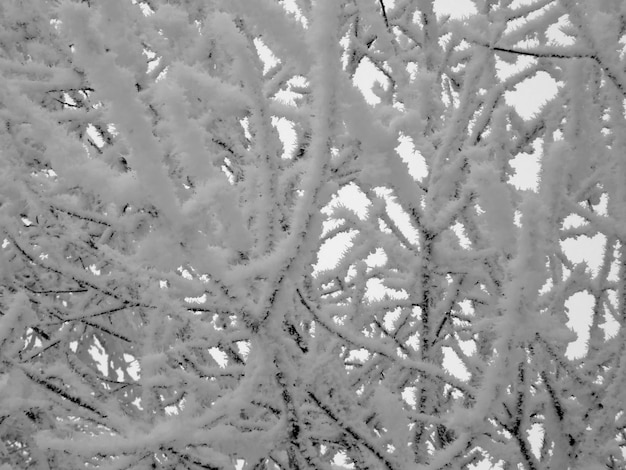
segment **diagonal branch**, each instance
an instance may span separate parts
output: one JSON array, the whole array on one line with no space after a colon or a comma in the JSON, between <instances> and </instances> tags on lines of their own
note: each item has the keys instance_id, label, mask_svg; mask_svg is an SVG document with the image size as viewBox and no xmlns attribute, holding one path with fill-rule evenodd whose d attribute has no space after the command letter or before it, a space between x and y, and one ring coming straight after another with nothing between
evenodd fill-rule
<instances>
[{"instance_id":1,"label":"diagonal branch","mask_svg":"<svg viewBox=\"0 0 626 470\"><path fill-rule=\"evenodd\" d=\"M381 6L382 16L383 16L386 27L389 28L389 23L386 11L386 8L383 0L379 0L380 6Z\"/></svg>"},{"instance_id":2,"label":"diagonal branch","mask_svg":"<svg viewBox=\"0 0 626 470\"><path fill-rule=\"evenodd\" d=\"M370 438L352 427L334 411L328 403L326 403L315 394L309 390L308 395L319 408L337 425L352 438L358 443L362 445L384 464L387 470L393 470L398 467L380 451L374 443L370 442Z\"/></svg>"}]
</instances>

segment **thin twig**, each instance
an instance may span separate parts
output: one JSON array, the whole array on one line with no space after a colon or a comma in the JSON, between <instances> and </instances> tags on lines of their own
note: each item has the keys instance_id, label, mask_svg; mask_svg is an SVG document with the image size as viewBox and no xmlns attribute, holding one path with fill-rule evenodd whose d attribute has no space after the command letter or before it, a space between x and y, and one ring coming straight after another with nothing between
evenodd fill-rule
<instances>
[{"instance_id":1,"label":"thin twig","mask_svg":"<svg viewBox=\"0 0 626 470\"><path fill-rule=\"evenodd\" d=\"M386 27L389 28L389 23L386 11L386 8L383 0L379 0L380 6L381 6L382 14Z\"/></svg>"},{"instance_id":2,"label":"thin twig","mask_svg":"<svg viewBox=\"0 0 626 470\"><path fill-rule=\"evenodd\" d=\"M569 54L561 53L555 53L532 51L517 49L513 49L505 48L497 46L489 46L484 44L480 44L486 47L490 47L492 50L502 52L520 55L522 55L540 58L553 58L560 59L583 58L594 58L593 54L588 52L584 53L573 53Z\"/></svg>"}]
</instances>

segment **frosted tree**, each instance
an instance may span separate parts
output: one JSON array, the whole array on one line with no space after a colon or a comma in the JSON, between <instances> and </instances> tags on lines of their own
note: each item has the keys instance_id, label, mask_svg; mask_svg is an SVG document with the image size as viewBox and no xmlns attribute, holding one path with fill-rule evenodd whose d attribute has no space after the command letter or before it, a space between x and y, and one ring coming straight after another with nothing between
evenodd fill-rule
<instances>
[{"instance_id":1,"label":"frosted tree","mask_svg":"<svg viewBox=\"0 0 626 470\"><path fill-rule=\"evenodd\" d=\"M145 0L4 0L0 5L0 430L0 469L330 469L340 464L358 469L617 469L626 466L624 328L626 261L626 145L624 52L626 9L621 2L474 0L474 13L461 20L439 15L431 1L344 0ZM531 118L523 118L505 96L524 82L541 75L557 83L557 93ZM600 239L603 254L597 270L580 261L568 244L581 237ZM536 190L521 190L512 183L517 162L534 158L541 166ZM567 352L575 337L567 323L576 315L590 317L589 340L580 359ZM568 309L580 294L592 300L591 312ZM366 69L378 78L371 89L356 80Z\"/></svg>"}]
</instances>

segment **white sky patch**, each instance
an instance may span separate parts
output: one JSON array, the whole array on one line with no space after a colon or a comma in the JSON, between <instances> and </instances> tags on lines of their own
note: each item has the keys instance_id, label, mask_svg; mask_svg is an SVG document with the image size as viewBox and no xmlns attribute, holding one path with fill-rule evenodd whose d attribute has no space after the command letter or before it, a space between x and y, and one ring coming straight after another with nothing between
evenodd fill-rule
<instances>
[{"instance_id":1,"label":"white sky patch","mask_svg":"<svg viewBox=\"0 0 626 470\"><path fill-rule=\"evenodd\" d=\"M403 391L401 395L402 395L402 397L406 403L412 406L416 405L415 395L416 387L406 387Z\"/></svg>"},{"instance_id":2,"label":"white sky patch","mask_svg":"<svg viewBox=\"0 0 626 470\"><path fill-rule=\"evenodd\" d=\"M424 157L416 150L410 137L401 134L399 138L400 144L395 149L402 159L407 165L411 176L418 181L424 178L427 174L427 166Z\"/></svg>"},{"instance_id":3,"label":"white sky patch","mask_svg":"<svg viewBox=\"0 0 626 470\"><path fill-rule=\"evenodd\" d=\"M462 380L466 381L470 379L470 375L462 362L458 356L451 348L447 347L442 347L443 357L443 365L446 370L452 375Z\"/></svg>"},{"instance_id":4,"label":"white sky patch","mask_svg":"<svg viewBox=\"0 0 626 470\"><path fill-rule=\"evenodd\" d=\"M604 216L608 215L608 198L607 194L603 194L600 196L600 200L597 205L593 206L594 211L600 215Z\"/></svg>"},{"instance_id":5,"label":"white sky patch","mask_svg":"<svg viewBox=\"0 0 626 470\"><path fill-rule=\"evenodd\" d=\"M204 304L207 300L207 295L205 292L202 296L194 297L185 297L185 302L192 303L201 304L199 305Z\"/></svg>"},{"instance_id":6,"label":"white sky patch","mask_svg":"<svg viewBox=\"0 0 626 470\"><path fill-rule=\"evenodd\" d=\"M375 67L369 59L365 56L358 66L353 78L355 85L359 88L368 104L373 105L380 103L380 98L374 93L373 89L376 87L386 87L386 79L383 73Z\"/></svg>"},{"instance_id":7,"label":"white sky patch","mask_svg":"<svg viewBox=\"0 0 626 470\"><path fill-rule=\"evenodd\" d=\"M517 157L511 161L511 165L516 171L515 175L510 178L508 181L519 189L536 191L538 188L538 176L540 168L539 160L536 155L531 155L525 154Z\"/></svg>"},{"instance_id":8,"label":"white sky patch","mask_svg":"<svg viewBox=\"0 0 626 470\"><path fill-rule=\"evenodd\" d=\"M451 17L456 19L466 17L476 12L474 4L471 0L435 0L434 5L434 9L437 13L438 16L443 16L450 15Z\"/></svg>"},{"instance_id":9,"label":"white sky patch","mask_svg":"<svg viewBox=\"0 0 626 470\"><path fill-rule=\"evenodd\" d=\"M313 270L314 274L322 271L331 269L335 267L341 253L351 245L351 241L355 234L356 233L342 233L325 242L318 251L318 261Z\"/></svg>"},{"instance_id":10,"label":"white sky patch","mask_svg":"<svg viewBox=\"0 0 626 470\"><path fill-rule=\"evenodd\" d=\"M250 346L249 342L245 341L240 341L236 343L236 344L238 351L244 358L245 359L247 359L248 354L250 350Z\"/></svg>"},{"instance_id":11,"label":"white sky patch","mask_svg":"<svg viewBox=\"0 0 626 470\"><path fill-rule=\"evenodd\" d=\"M534 152L532 154L526 153L521 153L514 158L510 163L515 171L515 175L510 178L509 182L521 190L528 190L537 191L539 180L539 173L541 168L540 159L540 150L537 146L538 142L533 143Z\"/></svg>"},{"instance_id":12,"label":"white sky patch","mask_svg":"<svg viewBox=\"0 0 626 470\"><path fill-rule=\"evenodd\" d=\"M131 378L136 381L139 380L140 372L140 367L139 363L134 356L128 354L124 354L123 356L128 365L127 371Z\"/></svg>"},{"instance_id":13,"label":"white sky patch","mask_svg":"<svg viewBox=\"0 0 626 470\"><path fill-rule=\"evenodd\" d=\"M504 80L512 76L530 65L536 61L536 58L514 54L508 54L498 53L496 56L496 71L499 79ZM507 61L508 60L514 59L514 62L508 62L502 59L506 56Z\"/></svg>"},{"instance_id":14,"label":"white sky patch","mask_svg":"<svg viewBox=\"0 0 626 470\"><path fill-rule=\"evenodd\" d=\"M340 469L355 469L354 464L350 463L347 459L345 454L343 453L339 453L334 459L331 467L333 470L337 468Z\"/></svg>"},{"instance_id":15,"label":"white sky patch","mask_svg":"<svg viewBox=\"0 0 626 470\"><path fill-rule=\"evenodd\" d=\"M293 14L296 20L297 20L305 27L307 27L308 23L305 17L304 17L295 0L283 0L281 3L283 7L287 12Z\"/></svg>"},{"instance_id":16,"label":"white sky patch","mask_svg":"<svg viewBox=\"0 0 626 470\"><path fill-rule=\"evenodd\" d=\"M503 466L499 464L493 465L488 461L487 460L483 460L476 464L470 464L468 468L470 469L468 470L501 470Z\"/></svg>"},{"instance_id":17,"label":"white sky patch","mask_svg":"<svg viewBox=\"0 0 626 470\"><path fill-rule=\"evenodd\" d=\"M217 362L220 367L225 367L227 363L227 358L226 354L219 349L214 347L209 349L209 352L213 359Z\"/></svg>"},{"instance_id":18,"label":"white sky patch","mask_svg":"<svg viewBox=\"0 0 626 470\"><path fill-rule=\"evenodd\" d=\"M373 302L379 300L383 298L385 294L389 295L390 290L386 289L380 280L376 278L372 278L367 281L366 287L365 298L369 301Z\"/></svg>"},{"instance_id":19,"label":"white sky patch","mask_svg":"<svg viewBox=\"0 0 626 470\"><path fill-rule=\"evenodd\" d=\"M562 15L559 19L557 23L549 26L547 30L547 35L551 42L557 45L561 45L568 46L575 44L575 39L567 34L563 33L562 29L570 25L566 15Z\"/></svg>"},{"instance_id":20,"label":"white sky patch","mask_svg":"<svg viewBox=\"0 0 626 470\"><path fill-rule=\"evenodd\" d=\"M251 140L252 139L252 135L250 134L249 127L249 121L247 116L239 121L244 131L244 135L246 139Z\"/></svg>"},{"instance_id":21,"label":"white sky patch","mask_svg":"<svg viewBox=\"0 0 626 470\"><path fill-rule=\"evenodd\" d=\"M377 249L374 253L370 254L365 260L368 267L379 267L385 264L387 260L387 257L382 249Z\"/></svg>"},{"instance_id":22,"label":"white sky patch","mask_svg":"<svg viewBox=\"0 0 626 470\"><path fill-rule=\"evenodd\" d=\"M184 279L191 280L193 279L193 277L189 271L182 266L181 265L178 269L178 271Z\"/></svg>"},{"instance_id":23,"label":"white sky patch","mask_svg":"<svg viewBox=\"0 0 626 470\"><path fill-rule=\"evenodd\" d=\"M620 328L620 324L614 317L615 314L619 315L616 309L613 313L607 311L604 318L605 322L599 326L603 331L607 339L615 336L618 332ZM614 291L608 291L607 295L609 298L611 305L615 307L618 303L617 293Z\"/></svg>"},{"instance_id":24,"label":"white sky patch","mask_svg":"<svg viewBox=\"0 0 626 470\"><path fill-rule=\"evenodd\" d=\"M505 92L505 99L508 105L514 106L522 118L529 119L539 112L546 102L555 96L558 90L557 83L545 72L538 72L537 74L519 83L514 90Z\"/></svg>"},{"instance_id":25,"label":"white sky patch","mask_svg":"<svg viewBox=\"0 0 626 470\"><path fill-rule=\"evenodd\" d=\"M262 60L264 67L263 73L266 73L269 69L273 67L279 63L279 61L273 53L265 44L261 39L255 38L253 41L258 53Z\"/></svg>"},{"instance_id":26,"label":"white sky patch","mask_svg":"<svg viewBox=\"0 0 626 470\"><path fill-rule=\"evenodd\" d=\"M471 242L467 236L464 227L460 222L456 222L452 228L452 229L457 236L460 244L462 248L469 249L471 245Z\"/></svg>"},{"instance_id":27,"label":"white sky patch","mask_svg":"<svg viewBox=\"0 0 626 470\"><path fill-rule=\"evenodd\" d=\"M536 458L540 458L541 452L541 448L543 437L544 431L542 425L538 423L534 423L527 432L527 436L529 440L531 447L532 452Z\"/></svg>"},{"instance_id":28,"label":"white sky patch","mask_svg":"<svg viewBox=\"0 0 626 470\"><path fill-rule=\"evenodd\" d=\"M275 96L278 102L289 105L295 106L295 101L299 96L299 95L289 90L282 90L282 89L277 92Z\"/></svg>"},{"instance_id":29,"label":"white sky patch","mask_svg":"<svg viewBox=\"0 0 626 470\"><path fill-rule=\"evenodd\" d=\"M386 313L384 317L384 325L388 330L392 330L394 327L394 325L397 320L400 316L401 312L401 308L397 308L396 310L389 312Z\"/></svg>"},{"instance_id":30,"label":"white sky patch","mask_svg":"<svg viewBox=\"0 0 626 470\"><path fill-rule=\"evenodd\" d=\"M293 127L293 123L286 119L282 118L272 117L272 124L276 129L279 135L279 138L283 146L283 153L282 158L289 158L295 147L296 133Z\"/></svg>"},{"instance_id":31,"label":"white sky patch","mask_svg":"<svg viewBox=\"0 0 626 470\"><path fill-rule=\"evenodd\" d=\"M583 357L587 351L587 345L589 338L589 330L591 323L591 318L593 306L593 298L588 292L578 292L570 297L565 303L566 310L569 319L567 326L577 334L577 340L570 343L566 351L566 356L571 359Z\"/></svg>"},{"instance_id":32,"label":"white sky patch","mask_svg":"<svg viewBox=\"0 0 626 470\"><path fill-rule=\"evenodd\" d=\"M570 214L570 215L566 217L563 221L563 228L566 229L579 227L583 226L586 222L586 220L577 214Z\"/></svg>"},{"instance_id":33,"label":"white sky patch","mask_svg":"<svg viewBox=\"0 0 626 470\"><path fill-rule=\"evenodd\" d=\"M339 190L336 200L340 202L354 212L361 218L365 218L370 203L366 196L364 195L356 185L352 184L345 186Z\"/></svg>"},{"instance_id":34,"label":"white sky patch","mask_svg":"<svg viewBox=\"0 0 626 470\"><path fill-rule=\"evenodd\" d=\"M598 234L593 237L588 237L583 235L578 237L565 240L560 243L564 251L569 259L576 263L586 263L593 274L597 274L603 259L603 255L606 244L606 237L602 234Z\"/></svg>"},{"instance_id":35,"label":"white sky patch","mask_svg":"<svg viewBox=\"0 0 626 470\"><path fill-rule=\"evenodd\" d=\"M386 211L392 221L394 221L404 236L412 243L417 243L419 235L418 233L411 224L409 215L404 211L401 205L397 203L392 191L387 188L380 187L375 189L376 194L384 199L386 204Z\"/></svg>"},{"instance_id":36,"label":"white sky patch","mask_svg":"<svg viewBox=\"0 0 626 470\"><path fill-rule=\"evenodd\" d=\"M96 337L94 337L94 343L89 349L89 353L96 363L98 369L104 376L108 376L108 356L105 349Z\"/></svg>"}]
</instances>

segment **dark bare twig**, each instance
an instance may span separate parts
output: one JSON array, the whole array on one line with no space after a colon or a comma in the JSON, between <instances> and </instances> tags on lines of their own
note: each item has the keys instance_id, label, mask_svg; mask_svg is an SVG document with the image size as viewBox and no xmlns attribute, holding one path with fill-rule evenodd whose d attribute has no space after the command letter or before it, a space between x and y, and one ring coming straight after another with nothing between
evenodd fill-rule
<instances>
[{"instance_id":1,"label":"dark bare twig","mask_svg":"<svg viewBox=\"0 0 626 470\"><path fill-rule=\"evenodd\" d=\"M341 429L356 442L363 446L375 456L380 462L384 464L385 468L389 470L394 470L397 466L383 454L371 440L352 426L349 425L336 411L332 410L329 404L324 402L317 395L310 391L306 392L319 409L320 409Z\"/></svg>"},{"instance_id":2,"label":"dark bare twig","mask_svg":"<svg viewBox=\"0 0 626 470\"><path fill-rule=\"evenodd\" d=\"M533 51L519 49L505 48L497 46L489 46L485 44L479 44L488 47L495 51L540 58L553 58L560 59L583 58L594 58L593 54L587 52L585 53L556 53Z\"/></svg>"},{"instance_id":3,"label":"dark bare twig","mask_svg":"<svg viewBox=\"0 0 626 470\"><path fill-rule=\"evenodd\" d=\"M79 397L73 395L59 386L49 381L45 378L37 376L24 368L21 369L29 379L35 383L43 387L51 392L76 405L93 413L99 417L105 419L107 418L106 413L97 409L94 405L85 402Z\"/></svg>"},{"instance_id":4,"label":"dark bare twig","mask_svg":"<svg viewBox=\"0 0 626 470\"><path fill-rule=\"evenodd\" d=\"M379 0L380 6L381 6L382 14L386 27L389 28L389 23L386 11L386 8L383 0Z\"/></svg>"}]
</instances>

